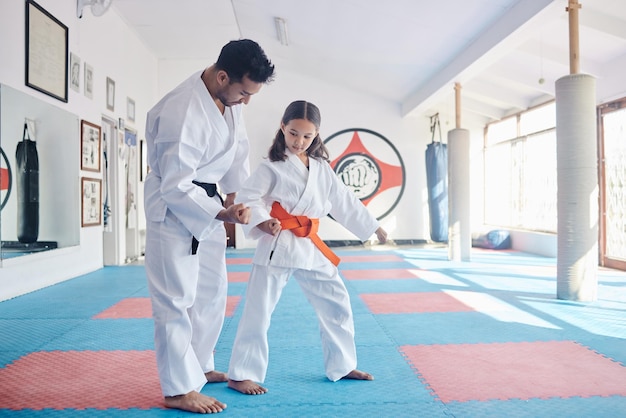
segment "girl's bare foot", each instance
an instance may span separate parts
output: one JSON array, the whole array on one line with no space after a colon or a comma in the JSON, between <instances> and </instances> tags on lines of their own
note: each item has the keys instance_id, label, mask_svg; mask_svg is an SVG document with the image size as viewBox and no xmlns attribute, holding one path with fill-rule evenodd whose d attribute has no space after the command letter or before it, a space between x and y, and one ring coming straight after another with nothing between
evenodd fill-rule
<instances>
[{"instance_id":1,"label":"girl's bare foot","mask_svg":"<svg viewBox=\"0 0 626 418\"><path fill-rule=\"evenodd\" d=\"M217 371L211 371L204 374L206 378L208 383L213 383L226 382L228 381L228 377L225 373Z\"/></svg>"},{"instance_id":2,"label":"girl's bare foot","mask_svg":"<svg viewBox=\"0 0 626 418\"><path fill-rule=\"evenodd\" d=\"M344 375L343 379L366 380L374 380L374 378L371 374L355 369L345 376Z\"/></svg>"},{"instance_id":3,"label":"girl's bare foot","mask_svg":"<svg viewBox=\"0 0 626 418\"><path fill-rule=\"evenodd\" d=\"M221 412L228 406L225 404L220 402L214 398L201 394L195 391L193 391L183 395L172 396L164 398L166 407L175 409L179 409L192 412L208 414Z\"/></svg>"},{"instance_id":4,"label":"girl's bare foot","mask_svg":"<svg viewBox=\"0 0 626 418\"><path fill-rule=\"evenodd\" d=\"M238 391L244 394L251 395L257 395L264 394L269 390L250 380L236 381L237 380L228 379L228 387Z\"/></svg>"}]
</instances>

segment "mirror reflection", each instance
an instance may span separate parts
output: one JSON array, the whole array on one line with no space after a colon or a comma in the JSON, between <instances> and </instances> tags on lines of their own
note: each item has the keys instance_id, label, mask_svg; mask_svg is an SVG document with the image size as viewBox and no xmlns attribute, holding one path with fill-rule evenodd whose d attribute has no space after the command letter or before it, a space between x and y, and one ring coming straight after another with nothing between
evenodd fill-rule
<instances>
[{"instance_id":1,"label":"mirror reflection","mask_svg":"<svg viewBox=\"0 0 626 418\"><path fill-rule=\"evenodd\" d=\"M77 116L55 106L4 85L0 85L0 213L0 260L56 249L78 245L80 240L80 207L75 203L79 201L79 133Z\"/></svg>"}]
</instances>

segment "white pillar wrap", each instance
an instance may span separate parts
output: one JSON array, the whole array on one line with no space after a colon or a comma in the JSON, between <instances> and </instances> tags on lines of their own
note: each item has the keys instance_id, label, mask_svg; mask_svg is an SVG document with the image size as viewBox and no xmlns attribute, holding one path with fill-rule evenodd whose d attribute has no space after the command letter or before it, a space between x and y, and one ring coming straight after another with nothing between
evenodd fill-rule
<instances>
[{"instance_id":1,"label":"white pillar wrap","mask_svg":"<svg viewBox=\"0 0 626 418\"><path fill-rule=\"evenodd\" d=\"M448 254L449 260L460 261L470 261L471 239L470 216L470 132L465 129L454 129L448 132L448 205L449 209L448 232Z\"/></svg>"},{"instance_id":2,"label":"white pillar wrap","mask_svg":"<svg viewBox=\"0 0 626 418\"><path fill-rule=\"evenodd\" d=\"M597 299L598 239L598 222L599 218L598 195L596 99L595 77L584 74L572 74L556 80L557 183L558 187L557 198L558 232L557 243L557 298L578 301L593 301Z\"/></svg>"}]
</instances>

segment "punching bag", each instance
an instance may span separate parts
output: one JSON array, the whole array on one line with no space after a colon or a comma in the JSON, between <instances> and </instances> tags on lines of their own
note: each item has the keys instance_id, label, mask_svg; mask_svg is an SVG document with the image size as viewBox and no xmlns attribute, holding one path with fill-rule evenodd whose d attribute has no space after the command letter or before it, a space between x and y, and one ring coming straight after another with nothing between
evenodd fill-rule
<instances>
[{"instance_id":1,"label":"punching bag","mask_svg":"<svg viewBox=\"0 0 626 418\"><path fill-rule=\"evenodd\" d=\"M432 139L426 150L425 156L430 222L430 232L431 240L437 242L448 242L448 192L447 169L448 160L447 145L442 142L438 116L435 115L434 123L431 119ZM439 128L439 142L435 141L435 129Z\"/></svg>"},{"instance_id":2,"label":"punching bag","mask_svg":"<svg viewBox=\"0 0 626 418\"><path fill-rule=\"evenodd\" d=\"M27 123L24 128L23 140L18 143L16 151L16 180L17 202L17 235L19 243L32 243L36 242L38 237L39 217L39 171L38 156L35 142L31 140L28 130Z\"/></svg>"}]
</instances>

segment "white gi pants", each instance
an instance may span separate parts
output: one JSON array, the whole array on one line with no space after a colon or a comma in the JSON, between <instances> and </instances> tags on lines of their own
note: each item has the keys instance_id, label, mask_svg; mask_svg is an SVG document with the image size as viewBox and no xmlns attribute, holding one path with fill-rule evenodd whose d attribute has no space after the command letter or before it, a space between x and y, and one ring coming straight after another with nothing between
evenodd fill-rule
<instances>
[{"instance_id":1,"label":"white gi pants","mask_svg":"<svg viewBox=\"0 0 626 418\"><path fill-rule=\"evenodd\" d=\"M173 396L201 390L206 382L205 372L214 371L214 351L224 320L227 296L227 277L225 260L226 234L224 228L217 228L211 238L200 242L196 255L191 255L192 235L168 209L164 222L147 222L145 266L151 298L155 331L154 335L157 365L163 396Z\"/></svg>"},{"instance_id":2,"label":"white gi pants","mask_svg":"<svg viewBox=\"0 0 626 418\"><path fill-rule=\"evenodd\" d=\"M248 380L264 382L268 365L269 348L267 335L272 314L284 287L291 276L295 278L318 316L326 375L332 381L337 381L355 369L357 364L353 317L348 292L334 265L324 258L324 263L313 270L254 265L247 285L245 306L238 328L232 351L228 374L230 379L239 381Z\"/></svg>"}]
</instances>

